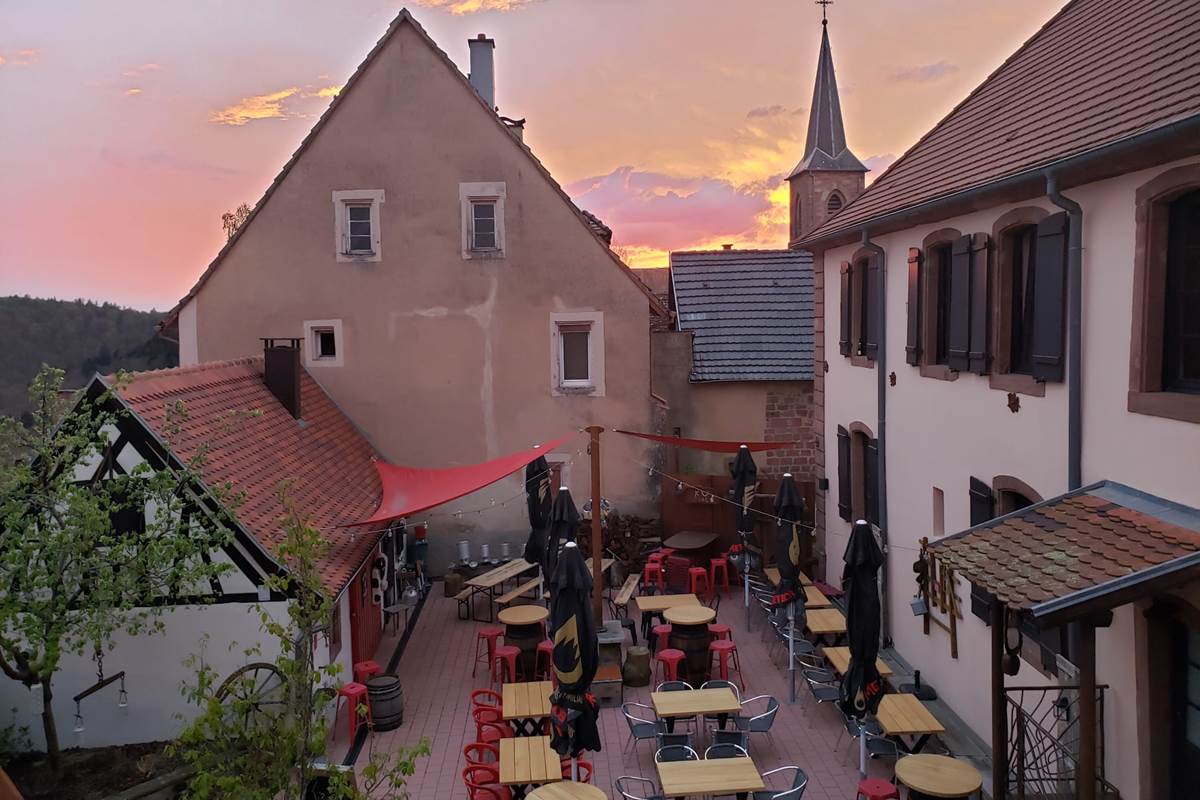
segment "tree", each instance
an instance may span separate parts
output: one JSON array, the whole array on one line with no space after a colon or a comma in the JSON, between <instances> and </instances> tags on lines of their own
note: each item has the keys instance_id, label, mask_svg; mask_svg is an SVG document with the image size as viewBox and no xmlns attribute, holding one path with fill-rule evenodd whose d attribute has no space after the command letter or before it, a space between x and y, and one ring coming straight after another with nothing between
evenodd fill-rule
<instances>
[{"instance_id":1,"label":"tree","mask_svg":"<svg viewBox=\"0 0 1200 800\"><path fill-rule=\"evenodd\" d=\"M162 614L172 607L172 601L217 578L225 566L206 563L201 556L225 544L231 533L223 524L191 525L183 509L196 485L194 472L203 465L203 448L189 465L162 464L157 470L144 463L123 476L77 481L76 466L109 457L109 435L125 415L108 391L71 402L60 398L63 371L43 366L30 387L31 426L0 416L0 587L0 668L6 676L42 693L42 726L51 767L58 771L60 749L53 707L53 682L64 654L100 654L113 648L117 633L134 635L163 631ZM179 406L168 410L176 425L186 412Z\"/></svg>"},{"instance_id":2,"label":"tree","mask_svg":"<svg viewBox=\"0 0 1200 800\"><path fill-rule=\"evenodd\" d=\"M337 608L320 579L319 562L328 553L329 543L307 521L295 504L286 481L278 492L283 512L280 523L284 536L274 553L285 570L266 579L271 590L289 598L286 620L278 618L261 605L256 606L261 631L277 645L278 654L271 663L277 678L265 682L257 671L218 685L220 677L198 654L187 661L196 670L194 683L183 685L183 694L202 710L180 736L177 747L197 773L189 786L188 797L199 800L233 797L249 800L303 800L314 781L328 781L323 796L335 800L408 797L403 791L406 776L412 775L416 758L429 753L428 740L388 755L371 751L367 766L361 771L362 787L353 786L344 773L327 773L316 766L326 754L329 714L337 694L329 685L338 679L339 664L317 665L314 650L319 637L327 633ZM249 661L263 657L262 647L256 643L243 650ZM350 711L365 716L365 706Z\"/></svg>"},{"instance_id":3,"label":"tree","mask_svg":"<svg viewBox=\"0 0 1200 800\"><path fill-rule=\"evenodd\" d=\"M246 204L242 202L233 212L227 212L222 215L222 226L227 238L227 242L233 238L237 232L250 216L252 209Z\"/></svg>"}]
</instances>

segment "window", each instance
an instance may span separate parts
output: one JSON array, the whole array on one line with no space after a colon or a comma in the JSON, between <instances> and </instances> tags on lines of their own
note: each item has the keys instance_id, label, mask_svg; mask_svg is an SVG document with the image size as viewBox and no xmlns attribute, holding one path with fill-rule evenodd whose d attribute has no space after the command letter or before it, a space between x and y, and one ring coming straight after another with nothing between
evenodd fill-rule
<instances>
[{"instance_id":1,"label":"window","mask_svg":"<svg viewBox=\"0 0 1200 800\"><path fill-rule=\"evenodd\" d=\"M951 301L951 244L945 243L934 247L931 253L932 270L929 276L931 297L933 301L932 320L933 343L931 355L933 356L932 363L940 365L948 364L949 340L949 321Z\"/></svg>"},{"instance_id":2,"label":"window","mask_svg":"<svg viewBox=\"0 0 1200 800\"><path fill-rule=\"evenodd\" d=\"M1007 249L1011 258L1008 271L1008 289L1011 298L1009 308L1009 337L1007 341L1009 372L1032 375L1033 304L1036 276L1036 226L1020 226L1005 234Z\"/></svg>"},{"instance_id":3,"label":"window","mask_svg":"<svg viewBox=\"0 0 1200 800\"><path fill-rule=\"evenodd\" d=\"M505 239L504 210L506 195L506 184L502 182L472 182L459 184L459 193L462 212L462 257L467 260L504 258L506 246Z\"/></svg>"},{"instance_id":4,"label":"window","mask_svg":"<svg viewBox=\"0 0 1200 800\"><path fill-rule=\"evenodd\" d=\"M552 395L585 394L602 396L604 392L604 350L603 315L599 312L586 311L582 312L560 312L551 315L552 357L551 361Z\"/></svg>"},{"instance_id":5,"label":"window","mask_svg":"<svg viewBox=\"0 0 1200 800\"><path fill-rule=\"evenodd\" d=\"M1174 199L1168 206L1162 374L1162 390L1168 392L1200 393L1200 188Z\"/></svg>"},{"instance_id":6,"label":"window","mask_svg":"<svg viewBox=\"0 0 1200 800\"><path fill-rule=\"evenodd\" d=\"M925 237L922 249L910 248L908 260L908 286L906 363L919 367L921 376L955 381L959 372L951 367L951 328L954 304L953 283L953 253L954 243L964 238L958 230L942 229Z\"/></svg>"},{"instance_id":7,"label":"window","mask_svg":"<svg viewBox=\"0 0 1200 800\"><path fill-rule=\"evenodd\" d=\"M343 366L344 342L342 328L342 320L337 320L313 320L303 322L305 345L303 349L306 367L322 367Z\"/></svg>"},{"instance_id":8,"label":"window","mask_svg":"<svg viewBox=\"0 0 1200 800\"><path fill-rule=\"evenodd\" d=\"M381 260L381 238L380 207L384 200L384 190L337 190L332 193L335 216L335 254L338 262L376 262Z\"/></svg>"},{"instance_id":9,"label":"window","mask_svg":"<svg viewBox=\"0 0 1200 800\"><path fill-rule=\"evenodd\" d=\"M878 443L864 424L855 422L848 428L837 426L838 446L838 507L841 518L847 521L865 519L873 525L878 525L879 519L878 474Z\"/></svg>"},{"instance_id":10,"label":"window","mask_svg":"<svg viewBox=\"0 0 1200 800\"><path fill-rule=\"evenodd\" d=\"M879 301L879 273L877 261L873 255L860 251L852 261L841 263L841 321L839 347L840 353L851 357L851 363L856 366L871 366L876 356L878 347Z\"/></svg>"},{"instance_id":11,"label":"window","mask_svg":"<svg viewBox=\"0 0 1200 800\"><path fill-rule=\"evenodd\" d=\"M945 512L944 491L937 487L932 487L932 533L935 538L939 538L945 535Z\"/></svg>"},{"instance_id":12,"label":"window","mask_svg":"<svg viewBox=\"0 0 1200 800\"><path fill-rule=\"evenodd\" d=\"M827 202L827 214L831 216L839 212L845 204L843 196L835 190L829 196Z\"/></svg>"},{"instance_id":13,"label":"window","mask_svg":"<svg viewBox=\"0 0 1200 800\"><path fill-rule=\"evenodd\" d=\"M802 225L802 204L800 195L797 193L793 199L792 224L792 238L797 238L801 235Z\"/></svg>"}]
</instances>

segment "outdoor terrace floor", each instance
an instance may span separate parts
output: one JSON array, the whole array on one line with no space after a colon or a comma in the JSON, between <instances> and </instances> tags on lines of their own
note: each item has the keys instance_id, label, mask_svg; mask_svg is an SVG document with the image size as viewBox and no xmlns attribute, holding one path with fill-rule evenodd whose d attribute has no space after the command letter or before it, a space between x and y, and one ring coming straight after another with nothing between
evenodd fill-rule
<instances>
[{"instance_id":1,"label":"outdoor terrace floor","mask_svg":"<svg viewBox=\"0 0 1200 800\"><path fill-rule=\"evenodd\" d=\"M359 769L367 762L367 747L389 750L429 737L433 755L419 761L407 787L412 798L467 798L461 775L464 746L474 740L474 726L470 717L469 691L489 685L482 663L476 678L471 677L477 630L486 623L457 620L457 602L442 596L442 585L436 584L423 607L398 666L405 697L404 725L394 731L375 733L357 760ZM762 613L755 610L754 631L747 633L740 594L728 594L722 600L718 620L732 626L745 672L745 698L767 693L780 699L781 707L773 728L773 742L760 734L751 736L751 755L762 772L783 765L799 765L811 776L804 800L840 800L853 797L858 781L856 747L850 753L844 736L835 751L842 725L838 711L828 703L817 707L797 673L797 704L788 705L788 675L782 668L787 656L770 662L762 633ZM594 784L613 797L613 779L624 774L656 778L652 743L644 742L623 753L629 732L619 707L602 709L599 717L603 751L585 756L595 766ZM625 701L649 702L650 688L625 688ZM870 776L891 778L891 762L869 762ZM335 752L344 753L347 742L344 713L336 732ZM396 640L388 636L375 659L385 665L392 654Z\"/></svg>"}]
</instances>

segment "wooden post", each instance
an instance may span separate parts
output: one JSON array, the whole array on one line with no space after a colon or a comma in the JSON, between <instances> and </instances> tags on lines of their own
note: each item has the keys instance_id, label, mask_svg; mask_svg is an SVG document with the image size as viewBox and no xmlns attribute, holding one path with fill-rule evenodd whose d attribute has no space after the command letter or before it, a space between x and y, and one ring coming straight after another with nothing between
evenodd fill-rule
<instances>
[{"instance_id":1,"label":"wooden post","mask_svg":"<svg viewBox=\"0 0 1200 800\"><path fill-rule=\"evenodd\" d=\"M1078 800L1095 800L1097 784L1097 699L1095 633L1095 625L1093 620L1082 620L1079 625L1079 652L1076 661L1079 672L1079 752L1076 781Z\"/></svg>"},{"instance_id":2,"label":"wooden post","mask_svg":"<svg viewBox=\"0 0 1200 800\"><path fill-rule=\"evenodd\" d=\"M990 611L991 643L991 658L992 770L993 783L992 798L1005 798L1007 790L1006 784L1008 759L1007 750L1007 713L1002 662L1005 651L1005 606L999 598L993 596Z\"/></svg>"},{"instance_id":3,"label":"wooden post","mask_svg":"<svg viewBox=\"0 0 1200 800\"><path fill-rule=\"evenodd\" d=\"M603 625L603 553L601 507L600 435L605 429L600 426L589 426L586 430L590 435L589 452L591 459L591 545L593 569L593 589L592 600L594 621L597 629Z\"/></svg>"}]
</instances>

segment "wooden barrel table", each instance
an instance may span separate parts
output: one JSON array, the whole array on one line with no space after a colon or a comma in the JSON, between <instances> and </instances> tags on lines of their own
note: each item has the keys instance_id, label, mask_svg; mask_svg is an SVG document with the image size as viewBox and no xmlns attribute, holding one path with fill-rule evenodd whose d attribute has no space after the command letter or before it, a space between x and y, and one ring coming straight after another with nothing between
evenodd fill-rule
<instances>
[{"instance_id":1,"label":"wooden barrel table","mask_svg":"<svg viewBox=\"0 0 1200 800\"><path fill-rule=\"evenodd\" d=\"M542 629L542 624L549 616L548 610L544 607L533 605L510 606L498 613L497 619L507 627L504 637L505 644L516 646L522 651L518 659L518 668L525 680L533 680L537 647L545 638Z\"/></svg>"},{"instance_id":2,"label":"wooden barrel table","mask_svg":"<svg viewBox=\"0 0 1200 800\"><path fill-rule=\"evenodd\" d=\"M393 730L403 723L404 700L400 679L394 675L377 675L367 679L368 697L375 730L382 731Z\"/></svg>"},{"instance_id":3,"label":"wooden barrel table","mask_svg":"<svg viewBox=\"0 0 1200 800\"><path fill-rule=\"evenodd\" d=\"M671 648L681 650L686 655L678 678L690 682L695 686L707 679L710 659L708 649L711 638L707 626L716 616L715 611L704 606L679 606L665 610L664 617L672 626L672 631L668 641Z\"/></svg>"}]
</instances>

